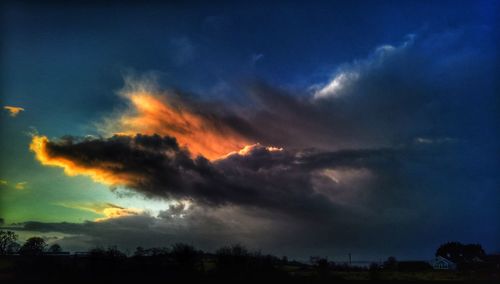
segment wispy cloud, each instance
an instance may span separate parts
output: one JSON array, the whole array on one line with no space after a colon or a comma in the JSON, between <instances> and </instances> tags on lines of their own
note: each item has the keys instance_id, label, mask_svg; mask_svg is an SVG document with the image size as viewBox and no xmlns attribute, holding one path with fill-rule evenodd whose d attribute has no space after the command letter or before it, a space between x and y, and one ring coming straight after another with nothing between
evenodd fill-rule
<instances>
[{"instance_id":1,"label":"wispy cloud","mask_svg":"<svg viewBox=\"0 0 500 284\"><path fill-rule=\"evenodd\" d=\"M25 109L21 107L11 106L4 106L3 108L8 111L10 116L12 117L16 117L21 112L25 110Z\"/></svg>"},{"instance_id":2,"label":"wispy cloud","mask_svg":"<svg viewBox=\"0 0 500 284\"><path fill-rule=\"evenodd\" d=\"M26 187L28 183L24 181L25 182L19 182L15 184L15 189L20 190L24 190Z\"/></svg>"},{"instance_id":3,"label":"wispy cloud","mask_svg":"<svg viewBox=\"0 0 500 284\"><path fill-rule=\"evenodd\" d=\"M256 63L264 58L264 54L260 53L254 53L256 54L252 54L251 59L251 64L253 67Z\"/></svg>"},{"instance_id":4,"label":"wispy cloud","mask_svg":"<svg viewBox=\"0 0 500 284\"><path fill-rule=\"evenodd\" d=\"M23 190L27 188L28 182L24 181L22 182L12 183L6 180L0 180L0 186L3 186L12 188L18 190Z\"/></svg>"}]
</instances>

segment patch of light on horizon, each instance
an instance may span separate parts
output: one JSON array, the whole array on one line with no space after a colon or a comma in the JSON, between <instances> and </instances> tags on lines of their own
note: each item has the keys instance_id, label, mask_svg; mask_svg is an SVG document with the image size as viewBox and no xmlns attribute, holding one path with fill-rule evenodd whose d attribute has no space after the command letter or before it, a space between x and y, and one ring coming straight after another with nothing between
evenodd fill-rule
<instances>
[{"instance_id":1,"label":"patch of light on horizon","mask_svg":"<svg viewBox=\"0 0 500 284\"><path fill-rule=\"evenodd\" d=\"M130 206L131 207L142 209L146 212L153 216L157 216L161 210L162 211L167 210L172 204L176 204L178 202L173 200L166 201L166 200L144 199L143 200L139 199L138 200L134 200L130 201ZM129 207L129 206L125 206L125 207Z\"/></svg>"},{"instance_id":2,"label":"patch of light on horizon","mask_svg":"<svg viewBox=\"0 0 500 284\"><path fill-rule=\"evenodd\" d=\"M113 198L112 203L113 203L125 208L135 208L140 209L144 212L152 216L157 216L161 210L162 211L167 210L170 206L178 203L180 201L174 200L167 200L156 198L148 198L141 196L137 194L128 195L120 196L116 195L116 198Z\"/></svg>"}]
</instances>

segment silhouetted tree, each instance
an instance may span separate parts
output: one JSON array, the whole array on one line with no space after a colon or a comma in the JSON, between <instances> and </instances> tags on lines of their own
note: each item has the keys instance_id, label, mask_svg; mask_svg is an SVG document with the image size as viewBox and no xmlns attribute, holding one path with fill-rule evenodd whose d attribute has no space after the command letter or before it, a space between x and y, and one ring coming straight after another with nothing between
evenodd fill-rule
<instances>
[{"instance_id":1,"label":"silhouetted tree","mask_svg":"<svg viewBox=\"0 0 500 284\"><path fill-rule=\"evenodd\" d=\"M370 280L379 280L380 276L380 266L376 263L371 263L369 267L369 276Z\"/></svg>"},{"instance_id":2,"label":"silhouetted tree","mask_svg":"<svg viewBox=\"0 0 500 284\"><path fill-rule=\"evenodd\" d=\"M250 254L246 248L241 245L237 244L236 245L219 248L216 252L216 267L218 272L224 274L228 276L237 276L235 275L243 276L248 267L250 260Z\"/></svg>"},{"instance_id":3,"label":"silhouetted tree","mask_svg":"<svg viewBox=\"0 0 500 284\"><path fill-rule=\"evenodd\" d=\"M106 255L110 258L118 259L122 259L126 258L126 255L117 248L117 246L111 246L107 248Z\"/></svg>"},{"instance_id":4,"label":"silhouetted tree","mask_svg":"<svg viewBox=\"0 0 500 284\"><path fill-rule=\"evenodd\" d=\"M146 251L146 255L150 256L159 257L163 257L168 256L168 255L170 251L168 248L162 247L160 248L151 248L147 250Z\"/></svg>"},{"instance_id":5,"label":"silhouetted tree","mask_svg":"<svg viewBox=\"0 0 500 284\"><path fill-rule=\"evenodd\" d=\"M329 272L329 262L327 258L319 257L310 257L310 261L314 266L315 269L320 276L323 277L327 276Z\"/></svg>"},{"instance_id":6,"label":"silhouetted tree","mask_svg":"<svg viewBox=\"0 0 500 284\"><path fill-rule=\"evenodd\" d=\"M468 244L464 246L464 249L463 254L465 258L465 260L470 261L472 261L475 257L482 258L486 255L486 254L484 250L480 244Z\"/></svg>"},{"instance_id":7,"label":"silhouetted tree","mask_svg":"<svg viewBox=\"0 0 500 284\"><path fill-rule=\"evenodd\" d=\"M384 262L383 267L383 268L389 270L393 270L397 269L397 263L398 265L396 258L393 256L391 256Z\"/></svg>"},{"instance_id":8,"label":"silhouetted tree","mask_svg":"<svg viewBox=\"0 0 500 284\"><path fill-rule=\"evenodd\" d=\"M143 247L139 246L138 246L135 251L134 253L134 257L142 257L146 255L146 251Z\"/></svg>"},{"instance_id":9,"label":"silhouetted tree","mask_svg":"<svg viewBox=\"0 0 500 284\"><path fill-rule=\"evenodd\" d=\"M201 252L197 251L193 246L181 243L177 243L172 246L170 253L172 259L179 269L185 272L188 271L194 271L198 269L202 264L200 256L201 256Z\"/></svg>"},{"instance_id":10,"label":"silhouetted tree","mask_svg":"<svg viewBox=\"0 0 500 284\"><path fill-rule=\"evenodd\" d=\"M92 249L89 251L89 255L91 258L100 259L122 259L126 258L126 255L122 252L115 246L111 246L107 248L109 249L105 249L101 247L97 247Z\"/></svg>"},{"instance_id":11,"label":"silhouetted tree","mask_svg":"<svg viewBox=\"0 0 500 284\"><path fill-rule=\"evenodd\" d=\"M19 251L21 246L20 244L16 242L12 242L8 247L7 250L7 254L17 254Z\"/></svg>"},{"instance_id":12,"label":"silhouetted tree","mask_svg":"<svg viewBox=\"0 0 500 284\"><path fill-rule=\"evenodd\" d=\"M14 232L10 231L6 231L0 230L0 255L4 255L10 253L9 251L9 247L13 246L17 239L17 235Z\"/></svg>"},{"instance_id":13,"label":"silhouetted tree","mask_svg":"<svg viewBox=\"0 0 500 284\"><path fill-rule=\"evenodd\" d=\"M247 281L250 279L267 279L275 277L279 274L278 270L276 269L276 265L280 264L280 260L276 257L269 255L263 255L259 252L250 252L243 246L238 244L236 245L222 247L215 252L216 272L220 277L238 279Z\"/></svg>"},{"instance_id":14,"label":"silhouetted tree","mask_svg":"<svg viewBox=\"0 0 500 284\"><path fill-rule=\"evenodd\" d=\"M88 255L92 258L104 258L106 255L106 250L104 248L100 247L97 247L93 248L88 251Z\"/></svg>"},{"instance_id":15,"label":"silhouetted tree","mask_svg":"<svg viewBox=\"0 0 500 284\"><path fill-rule=\"evenodd\" d=\"M37 237L31 237L23 244L19 250L19 254L29 256L42 255L47 245L43 238Z\"/></svg>"},{"instance_id":16,"label":"silhouetted tree","mask_svg":"<svg viewBox=\"0 0 500 284\"><path fill-rule=\"evenodd\" d=\"M281 260L283 264L287 264L288 262L288 257L286 256L282 256Z\"/></svg>"},{"instance_id":17,"label":"silhouetted tree","mask_svg":"<svg viewBox=\"0 0 500 284\"><path fill-rule=\"evenodd\" d=\"M472 261L475 257L482 258L485 256L485 252L480 244L469 244L465 245L459 242L449 242L440 246L437 250L435 255L443 257L448 259L456 263L464 262L468 262Z\"/></svg>"},{"instance_id":18,"label":"silhouetted tree","mask_svg":"<svg viewBox=\"0 0 500 284\"><path fill-rule=\"evenodd\" d=\"M55 254L63 252L62 251L62 247L58 244L54 244L50 246L47 251L50 253L51 253Z\"/></svg>"}]
</instances>

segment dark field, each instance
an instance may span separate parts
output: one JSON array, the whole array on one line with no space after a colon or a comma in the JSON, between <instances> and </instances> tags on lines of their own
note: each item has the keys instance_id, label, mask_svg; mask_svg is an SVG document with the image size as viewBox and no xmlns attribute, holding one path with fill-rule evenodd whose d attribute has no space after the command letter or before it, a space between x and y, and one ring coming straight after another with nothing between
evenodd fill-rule
<instances>
[{"instance_id":1,"label":"dark field","mask_svg":"<svg viewBox=\"0 0 500 284\"><path fill-rule=\"evenodd\" d=\"M162 280L167 283L182 282L189 280L199 282L229 282L234 283L264 281L285 281L293 283L307 283L364 282L368 281L408 283L414 282L439 283L450 283L459 282L474 283L499 281L498 271L487 270L477 271L436 271L431 269L418 271L408 271L386 270L382 268L330 267L318 265L311 265L283 260L269 256L228 256L222 257L210 254L206 254L198 256L179 256L167 255L131 257L115 256L77 256L73 255L59 256L0 256L0 282L39 281L61 282L72 281L82 282L97 281L126 282L155 281Z\"/></svg>"}]
</instances>

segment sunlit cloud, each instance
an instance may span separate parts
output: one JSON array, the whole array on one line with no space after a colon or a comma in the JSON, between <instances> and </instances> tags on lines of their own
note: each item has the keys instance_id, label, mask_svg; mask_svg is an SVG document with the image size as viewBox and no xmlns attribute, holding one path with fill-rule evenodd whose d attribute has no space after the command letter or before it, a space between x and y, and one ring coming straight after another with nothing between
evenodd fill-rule
<instances>
[{"instance_id":1,"label":"sunlit cloud","mask_svg":"<svg viewBox=\"0 0 500 284\"><path fill-rule=\"evenodd\" d=\"M137 215L143 213L143 210L136 208L126 208L110 203L95 203L90 202L86 203L64 203L58 204L64 207L82 210L91 212L104 216L93 220L98 222L108 220L114 218Z\"/></svg>"},{"instance_id":2,"label":"sunlit cloud","mask_svg":"<svg viewBox=\"0 0 500 284\"><path fill-rule=\"evenodd\" d=\"M100 127L108 135L118 134L125 135L134 135L138 133L150 135L156 134L175 137L181 146L187 147L193 155L201 155L208 159L213 160L221 157L231 152L239 150L252 142L237 133L225 124L213 113L206 114L199 110L194 109L172 94L158 92L145 81L134 81L128 80L127 87L122 93L123 97L127 99L130 104L128 109L121 113L106 120Z\"/></svg>"},{"instance_id":3,"label":"sunlit cloud","mask_svg":"<svg viewBox=\"0 0 500 284\"><path fill-rule=\"evenodd\" d=\"M237 151L233 151L222 157L219 159L224 159L229 157L233 155L246 156L250 155L254 150L259 149L264 149L269 152L278 152L283 151L283 147L267 146L268 147L263 146L259 143L254 143L256 144L248 145L244 146L244 147Z\"/></svg>"},{"instance_id":4,"label":"sunlit cloud","mask_svg":"<svg viewBox=\"0 0 500 284\"><path fill-rule=\"evenodd\" d=\"M97 182L112 186L123 184L127 184L127 182L130 178L130 176L124 174L112 173L95 166L87 166L76 163L69 159L63 157L51 155L47 147L49 140L46 136L40 136L34 135L30 145L30 150L34 152L37 160L44 166L62 167L67 175L72 176L81 175L88 176L93 180Z\"/></svg>"},{"instance_id":5,"label":"sunlit cloud","mask_svg":"<svg viewBox=\"0 0 500 284\"><path fill-rule=\"evenodd\" d=\"M453 138L447 137L432 138L422 137L418 137L414 139L414 142L418 144L436 144L451 143L458 142L458 140Z\"/></svg>"},{"instance_id":6,"label":"sunlit cloud","mask_svg":"<svg viewBox=\"0 0 500 284\"><path fill-rule=\"evenodd\" d=\"M330 81L325 84L316 84L310 89L314 90L313 94L313 98L316 99L335 98L342 97L346 91L358 82L358 80L362 79L363 74L372 71L381 66L392 57L396 56L412 46L416 37L410 34L403 43L398 46L394 46L389 44L385 44L377 47L371 56L363 60L358 60L349 65L345 65L339 69Z\"/></svg>"},{"instance_id":7,"label":"sunlit cloud","mask_svg":"<svg viewBox=\"0 0 500 284\"><path fill-rule=\"evenodd\" d=\"M317 99L328 97L335 97L339 96L342 89L351 84L359 78L359 73L352 71L350 72L342 72L335 76L329 83L325 85L315 92L314 98Z\"/></svg>"},{"instance_id":8,"label":"sunlit cloud","mask_svg":"<svg viewBox=\"0 0 500 284\"><path fill-rule=\"evenodd\" d=\"M131 216L140 214L142 211L138 209L129 208L113 207L108 207L103 210L101 214L105 216L101 218L97 218L94 220L98 222L108 220L113 218L117 218L127 216Z\"/></svg>"},{"instance_id":9,"label":"sunlit cloud","mask_svg":"<svg viewBox=\"0 0 500 284\"><path fill-rule=\"evenodd\" d=\"M25 110L25 109L21 107L11 106L4 106L4 109L8 111L10 116L12 117L16 117L19 113Z\"/></svg>"}]
</instances>

